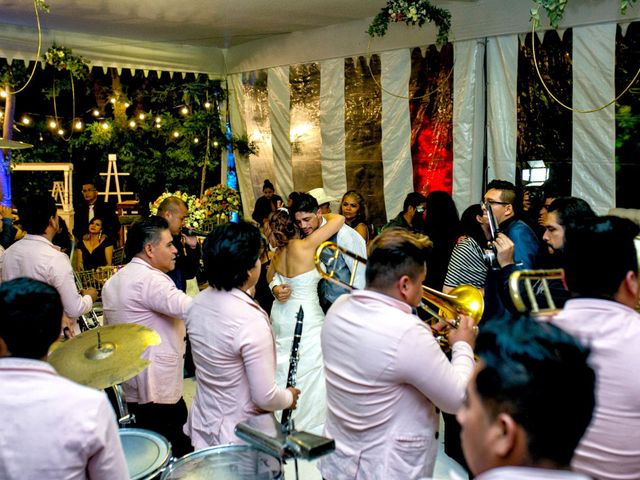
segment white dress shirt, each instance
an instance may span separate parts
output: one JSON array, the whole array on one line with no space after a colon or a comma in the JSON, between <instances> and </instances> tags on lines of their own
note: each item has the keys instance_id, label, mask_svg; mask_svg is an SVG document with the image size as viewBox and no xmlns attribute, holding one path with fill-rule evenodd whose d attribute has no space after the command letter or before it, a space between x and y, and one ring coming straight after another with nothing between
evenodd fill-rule
<instances>
[{"instance_id":1,"label":"white dress shirt","mask_svg":"<svg viewBox=\"0 0 640 480\"><path fill-rule=\"evenodd\" d=\"M75 383L59 376L50 364L43 361L9 357L2 357L0 363L0 477L4 480L32 480L53 479L76 480L123 480L130 479L118 432L115 415L104 393Z\"/></svg>"},{"instance_id":2,"label":"white dress shirt","mask_svg":"<svg viewBox=\"0 0 640 480\"><path fill-rule=\"evenodd\" d=\"M38 280L48 284L57 290L61 298L65 314L70 318L76 318L90 310L93 304L93 299L88 295L82 295L78 292L69 258L47 239L43 236L27 234L25 237L11 245L5 252L2 270L2 280L6 281L21 277L27 277Z\"/></svg>"},{"instance_id":3,"label":"white dress shirt","mask_svg":"<svg viewBox=\"0 0 640 480\"><path fill-rule=\"evenodd\" d=\"M492 469L481 474L475 477L475 480L588 480L591 478L584 475L570 471L564 470L556 470L537 468L509 466L510 467L501 467Z\"/></svg>"},{"instance_id":4,"label":"white dress shirt","mask_svg":"<svg viewBox=\"0 0 640 480\"><path fill-rule=\"evenodd\" d=\"M573 336L591 349L589 362L596 374L596 405L592 421L576 450L572 463L572 469L598 479L627 480L640 478L640 315L632 309L618 302L600 299L581 298L568 300L563 310L550 321Z\"/></svg>"},{"instance_id":5,"label":"white dress shirt","mask_svg":"<svg viewBox=\"0 0 640 480\"><path fill-rule=\"evenodd\" d=\"M474 369L473 349L465 342L457 342L453 347L451 363L445 356L428 327L413 314L409 305L386 295L368 290L358 290L351 294L341 296L328 311L322 331L322 342L327 390L327 417L324 434L336 440L336 451L320 460L319 468L324 478L373 480L378 479L420 479L431 475L436 460L439 417L435 407L453 413L462 405L467 383Z\"/></svg>"},{"instance_id":6,"label":"white dress shirt","mask_svg":"<svg viewBox=\"0 0 640 480\"><path fill-rule=\"evenodd\" d=\"M128 402L144 404L151 402L163 404L174 404L182 398L184 357L186 345L186 331L183 319L193 299L177 288L169 276L139 258L133 258L130 263L113 275L105 284L102 291L105 324L131 323L143 325L157 331L161 338L161 344L149 347L142 357L151 360L151 366L123 384L125 396Z\"/></svg>"}]
</instances>

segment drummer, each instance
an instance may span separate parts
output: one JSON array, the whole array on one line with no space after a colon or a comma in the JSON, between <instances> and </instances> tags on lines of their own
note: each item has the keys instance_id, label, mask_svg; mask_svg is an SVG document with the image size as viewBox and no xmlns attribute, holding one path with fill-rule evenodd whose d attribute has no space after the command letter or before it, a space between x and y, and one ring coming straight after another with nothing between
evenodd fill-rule
<instances>
[{"instance_id":1,"label":"drummer","mask_svg":"<svg viewBox=\"0 0 640 480\"><path fill-rule=\"evenodd\" d=\"M176 287L167 273L175 268L176 251L167 220L157 216L152 216L136 222L130 229L125 246L126 256L132 260L108 280L103 288L102 295L106 324L133 323L155 329L161 337L161 344L150 348L144 355L151 361L149 368L123 384L128 410L136 416L136 427L152 430L165 436L171 443L174 456L179 457L192 451L190 441L182 431L187 415L187 407L182 396L185 343L185 328L183 320L192 299Z\"/></svg>"},{"instance_id":2,"label":"drummer","mask_svg":"<svg viewBox=\"0 0 640 480\"><path fill-rule=\"evenodd\" d=\"M81 478L113 480L130 479L119 436L115 415L104 393L75 383L59 376L45 360L50 346L59 335L62 323L63 309L59 294L56 289L40 281L22 277L0 284L0 409L1 440L0 457L0 476L3 480L57 478Z\"/></svg>"},{"instance_id":3,"label":"drummer","mask_svg":"<svg viewBox=\"0 0 640 480\"><path fill-rule=\"evenodd\" d=\"M196 392L185 429L196 449L227 443L242 443L234 433L236 424L261 413L295 407L300 391L293 387L282 389L277 386L275 380L276 359L274 338L267 313L262 309L252 296L261 271L260 250L262 244L259 230L247 222L224 224L213 231L205 240L203 258L209 287L198 294L186 318L187 331L191 341L193 357L196 368Z\"/></svg>"}]
</instances>

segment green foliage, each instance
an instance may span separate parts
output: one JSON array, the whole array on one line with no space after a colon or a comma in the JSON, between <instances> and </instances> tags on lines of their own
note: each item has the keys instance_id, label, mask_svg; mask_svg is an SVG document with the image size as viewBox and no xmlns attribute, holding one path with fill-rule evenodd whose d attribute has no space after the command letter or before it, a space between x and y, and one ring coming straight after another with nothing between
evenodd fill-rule
<instances>
[{"instance_id":1,"label":"green foliage","mask_svg":"<svg viewBox=\"0 0 640 480\"><path fill-rule=\"evenodd\" d=\"M24 84L27 78L27 69L22 61L15 61L10 64L4 62L0 67L0 87L9 86L13 89Z\"/></svg>"},{"instance_id":2,"label":"green foliage","mask_svg":"<svg viewBox=\"0 0 640 480\"><path fill-rule=\"evenodd\" d=\"M438 28L436 44L441 46L447 43L451 24L451 15L449 11L445 9L436 7L431 4L429 0L388 0L386 5L374 18L368 29L368 33L371 37L378 36L383 37L386 33L388 28L389 22L403 22L409 25L417 25L421 27L427 22L433 22Z\"/></svg>"},{"instance_id":3,"label":"green foliage","mask_svg":"<svg viewBox=\"0 0 640 480\"><path fill-rule=\"evenodd\" d=\"M536 6L530 10L530 20L533 24L534 28L539 28L541 23L540 10L543 9L546 13L551 27L557 29L563 18L567 0L533 0ZM636 3L638 0L620 0L620 10L623 15L625 14L628 7Z\"/></svg>"},{"instance_id":4,"label":"green foliage","mask_svg":"<svg viewBox=\"0 0 640 480\"><path fill-rule=\"evenodd\" d=\"M89 61L81 56L73 55L72 50L66 47L58 45L55 42L47 51L44 55L45 62L60 71L68 71L72 77L79 80L85 80L89 75Z\"/></svg>"}]
</instances>

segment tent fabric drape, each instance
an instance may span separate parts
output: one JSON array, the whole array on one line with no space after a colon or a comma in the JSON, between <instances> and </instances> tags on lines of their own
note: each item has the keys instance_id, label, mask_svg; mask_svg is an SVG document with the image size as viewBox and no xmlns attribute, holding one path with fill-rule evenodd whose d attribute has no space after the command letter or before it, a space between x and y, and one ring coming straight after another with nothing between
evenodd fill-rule
<instances>
[{"instance_id":1,"label":"tent fabric drape","mask_svg":"<svg viewBox=\"0 0 640 480\"><path fill-rule=\"evenodd\" d=\"M453 183L453 198L460 213L469 205L480 201L482 194L484 136L483 128L485 112L484 61L485 47L484 42L475 40L454 43L454 74L453 147L454 152Z\"/></svg>"},{"instance_id":2,"label":"tent fabric drape","mask_svg":"<svg viewBox=\"0 0 640 480\"><path fill-rule=\"evenodd\" d=\"M347 189L345 146L345 128L344 124L345 112L344 59L333 59L320 62L321 79L320 96L320 119L321 139L322 185L328 196L339 199Z\"/></svg>"},{"instance_id":3,"label":"tent fabric drape","mask_svg":"<svg viewBox=\"0 0 640 480\"><path fill-rule=\"evenodd\" d=\"M572 195L580 197L587 201L598 214L604 214L615 205L616 198L615 179L615 104L602 110L588 114L574 112L573 123ZM611 101L615 96L615 54L616 24L609 24L574 28L573 57L573 107L581 110L597 108Z\"/></svg>"},{"instance_id":4,"label":"tent fabric drape","mask_svg":"<svg viewBox=\"0 0 640 480\"><path fill-rule=\"evenodd\" d=\"M413 171L410 146L411 142L411 128L409 112L408 89L411 72L411 53L409 49L399 50L380 54L382 68L381 73L382 97L382 157L384 176L384 195L387 218L390 218L398 212L407 194L413 190Z\"/></svg>"},{"instance_id":5,"label":"tent fabric drape","mask_svg":"<svg viewBox=\"0 0 640 480\"><path fill-rule=\"evenodd\" d=\"M515 182L515 171L517 144L517 77L518 55L518 35L506 35L487 39L487 146L488 180L497 179Z\"/></svg>"},{"instance_id":6,"label":"tent fabric drape","mask_svg":"<svg viewBox=\"0 0 640 480\"><path fill-rule=\"evenodd\" d=\"M275 175L275 181L276 191L287 196L293 189L293 177L292 156L290 134L290 109L289 74L289 66L269 69L268 76L269 117L271 126L272 144Z\"/></svg>"}]
</instances>

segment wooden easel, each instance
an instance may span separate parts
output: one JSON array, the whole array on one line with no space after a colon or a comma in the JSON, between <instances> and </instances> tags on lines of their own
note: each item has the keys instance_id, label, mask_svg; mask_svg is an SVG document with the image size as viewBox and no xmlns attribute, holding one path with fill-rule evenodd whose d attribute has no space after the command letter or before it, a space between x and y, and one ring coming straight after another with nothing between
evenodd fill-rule
<instances>
[{"instance_id":1,"label":"wooden easel","mask_svg":"<svg viewBox=\"0 0 640 480\"><path fill-rule=\"evenodd\" d=\"M102 176L106 176L105 187L105 192L99 192L99 195L104 195L106 203L109 199L109 195L115 195L117 199L117 203L122 203L122 195L134 195L134 192L124 192L120 191L119 176L129 176L129 173L123 172L119 174L117 167L117 160L115 154L108 154L108 167L106 173L102 172L99 174ZM115 192L110 191L112 177L115 182Z\"/></svg>"}]
</instances>

